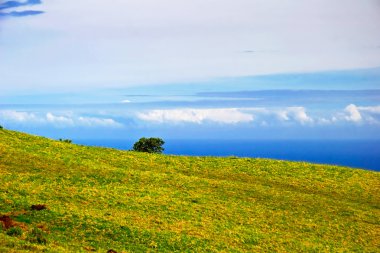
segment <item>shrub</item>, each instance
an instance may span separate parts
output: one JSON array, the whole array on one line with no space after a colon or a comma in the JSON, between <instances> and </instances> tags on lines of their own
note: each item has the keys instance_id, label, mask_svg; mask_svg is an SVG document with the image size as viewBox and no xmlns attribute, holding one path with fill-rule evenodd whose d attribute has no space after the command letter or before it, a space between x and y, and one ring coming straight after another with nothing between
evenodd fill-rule
<instances>
[{"instance_id":1,"label":"shrub","mask_svg":"<svg viewBox=\"0 0 380 253\"><path fill-rule=\"evenodd\" d=\"M133 146L133 151L143 152L152 153L162 153L164 150L163 146L165 142L162 139L158 138L148 138L142 137L144 138L140 138Z\"/></svg>"},{"instance_id":2,"label":"shrub","mask_svg":"<svg viewBox=\"0 0 380 253\"><path fill-rule=\"evenodd\" d=\"M60 137L59 141L67 143L72 143L72 140L68 139L61 139Z\"/></svg>"},{"instance_id":3,"label":"shrub","mask_svg":"<svg viewBox=\"0 0 380 253\"><path fill-rule=\"evenodd\" d=\"M0 124L0 130L4 129L3 128L2 124L1 126Z\"/></svg>"}]
</instances>

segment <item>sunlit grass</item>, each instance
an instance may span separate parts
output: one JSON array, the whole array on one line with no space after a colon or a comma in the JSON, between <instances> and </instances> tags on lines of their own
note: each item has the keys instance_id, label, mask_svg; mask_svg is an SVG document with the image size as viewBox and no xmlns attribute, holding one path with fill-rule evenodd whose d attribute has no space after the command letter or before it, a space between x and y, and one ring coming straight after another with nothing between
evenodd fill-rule
<instances>
[{"instance_id":1,"label":"sunlit grass","mask_svg":"<svg viewBox=\"0 0 380 253\"><path fill-rule=\"evenodd\" d=\"M149 251L172 252L293 252L297 251L332 252L356 251L377 252L380 246L380 174L375 172L332 166L261 159L166 156L81 146L0 129L0 215L10 216L15 223L13 230L0 228L0 252L18 252L22 250L57 252L97 251L102 252L113 249L119 252L144 252ZM31 205L45 204L48 209L39 211L31 210Z\"/></svg>"}]
</instances>

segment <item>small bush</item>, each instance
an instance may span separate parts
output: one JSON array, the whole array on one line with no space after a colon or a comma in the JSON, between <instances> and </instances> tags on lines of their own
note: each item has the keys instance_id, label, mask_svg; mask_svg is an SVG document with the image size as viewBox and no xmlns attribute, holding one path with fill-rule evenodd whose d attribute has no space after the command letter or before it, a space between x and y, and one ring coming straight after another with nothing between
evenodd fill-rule
<instances>
[{"instance_id":1,"label":"small bush","mask_svg":"<svg viewBox=\"0 0 380 253\"><path fill-rule=\"evenodd\" d=\"M60 137L59 141L61 142L68 143L72 143L72 140L68 139L61 139Z\"/></svg>"},{"instance_id":2,"label":"small bush","mask_svg":"<svg viewBox=\"0 0 380 253\"><path fill-rule=\"evenodd\" d=\"M164 150L163 146L165 142L162 139L158 138L148 138L142 137L144 138L140 138L138 142L136 142L133 146L133 151L143 152L152 153L162 153Z\"/></svg>"},{"instance_id":3,"label":"small bush","mask_svg":"<svg viewBox=\"0 0 380 253\"><path fill-rule=\"evenodd\" d=\"M4 129L3 128L2 124L1 126L0 124L0 130Z\"/></svg>"},{"instance_id":4,"label":"small bush","mask_svg":"<svg viewBox=\"0 0 380 253\"><path fill-rule=\"evenodd\" d=\"M47 209L47 206L44 204L36 204L38 205L33 205L31 206L31 210L34 210L39 211Z\"/></svg>"},{"instance_id":5,"label":"small bush","mask_svg":"<svg viewBox=\"0 0 380 253\"><path fill-rule=\"evenodd\" d=\"M12 227L8 229L6 233L8 234L6 235L13 236L17 236L17 237L22 235L23 234L23 230L19 227Z\"/></svg>"}]
</instances>

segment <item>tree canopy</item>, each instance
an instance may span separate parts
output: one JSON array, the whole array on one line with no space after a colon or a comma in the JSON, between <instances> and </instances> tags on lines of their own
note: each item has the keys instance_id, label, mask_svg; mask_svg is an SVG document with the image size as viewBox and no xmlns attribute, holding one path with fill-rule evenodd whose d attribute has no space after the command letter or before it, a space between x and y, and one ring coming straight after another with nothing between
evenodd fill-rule
<instances>
[{"instance_id":1,"label":"tree canopy","mask_svg":"<svg viewBox=\"0 0 380 253\"><path fill-rule=\"evenodd\" d=\"M133 151L143 152L152 153L162 153L164 150L163 146L165 142L160 138L148 138L142 137L144 138L140 138L133 146Z\"/></svg>"}]
</instances>

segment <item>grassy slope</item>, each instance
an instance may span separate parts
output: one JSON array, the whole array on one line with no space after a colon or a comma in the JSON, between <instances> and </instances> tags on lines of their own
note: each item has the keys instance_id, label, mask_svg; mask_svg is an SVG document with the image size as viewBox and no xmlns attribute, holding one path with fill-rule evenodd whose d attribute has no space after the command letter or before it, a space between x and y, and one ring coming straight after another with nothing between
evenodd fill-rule
<instances>
[{"instance_id":1,"label":"grassy slope","mask_svg":"<svg viewBox=\"0 0 380 253\"><path fill-rule=\"evenodd\" d=\"M23 230L21 235L11 234L16 229L6 230L0 228L0 252L18 252L22 250L38 251L43 249L54 252L95 250L103 253L111 248L119 252L159 251L176 252L192 251L199 252L226 251L230 252L275 251L361 251L374 252L380 249L380 173L332 166L258 159L215 158L207 157L184 157L155 155L73 145L11 131L0 130L0 215L10 215ZM31 204L47 204L48 210L30 211Z\"/></svg>"}]
</instances>

